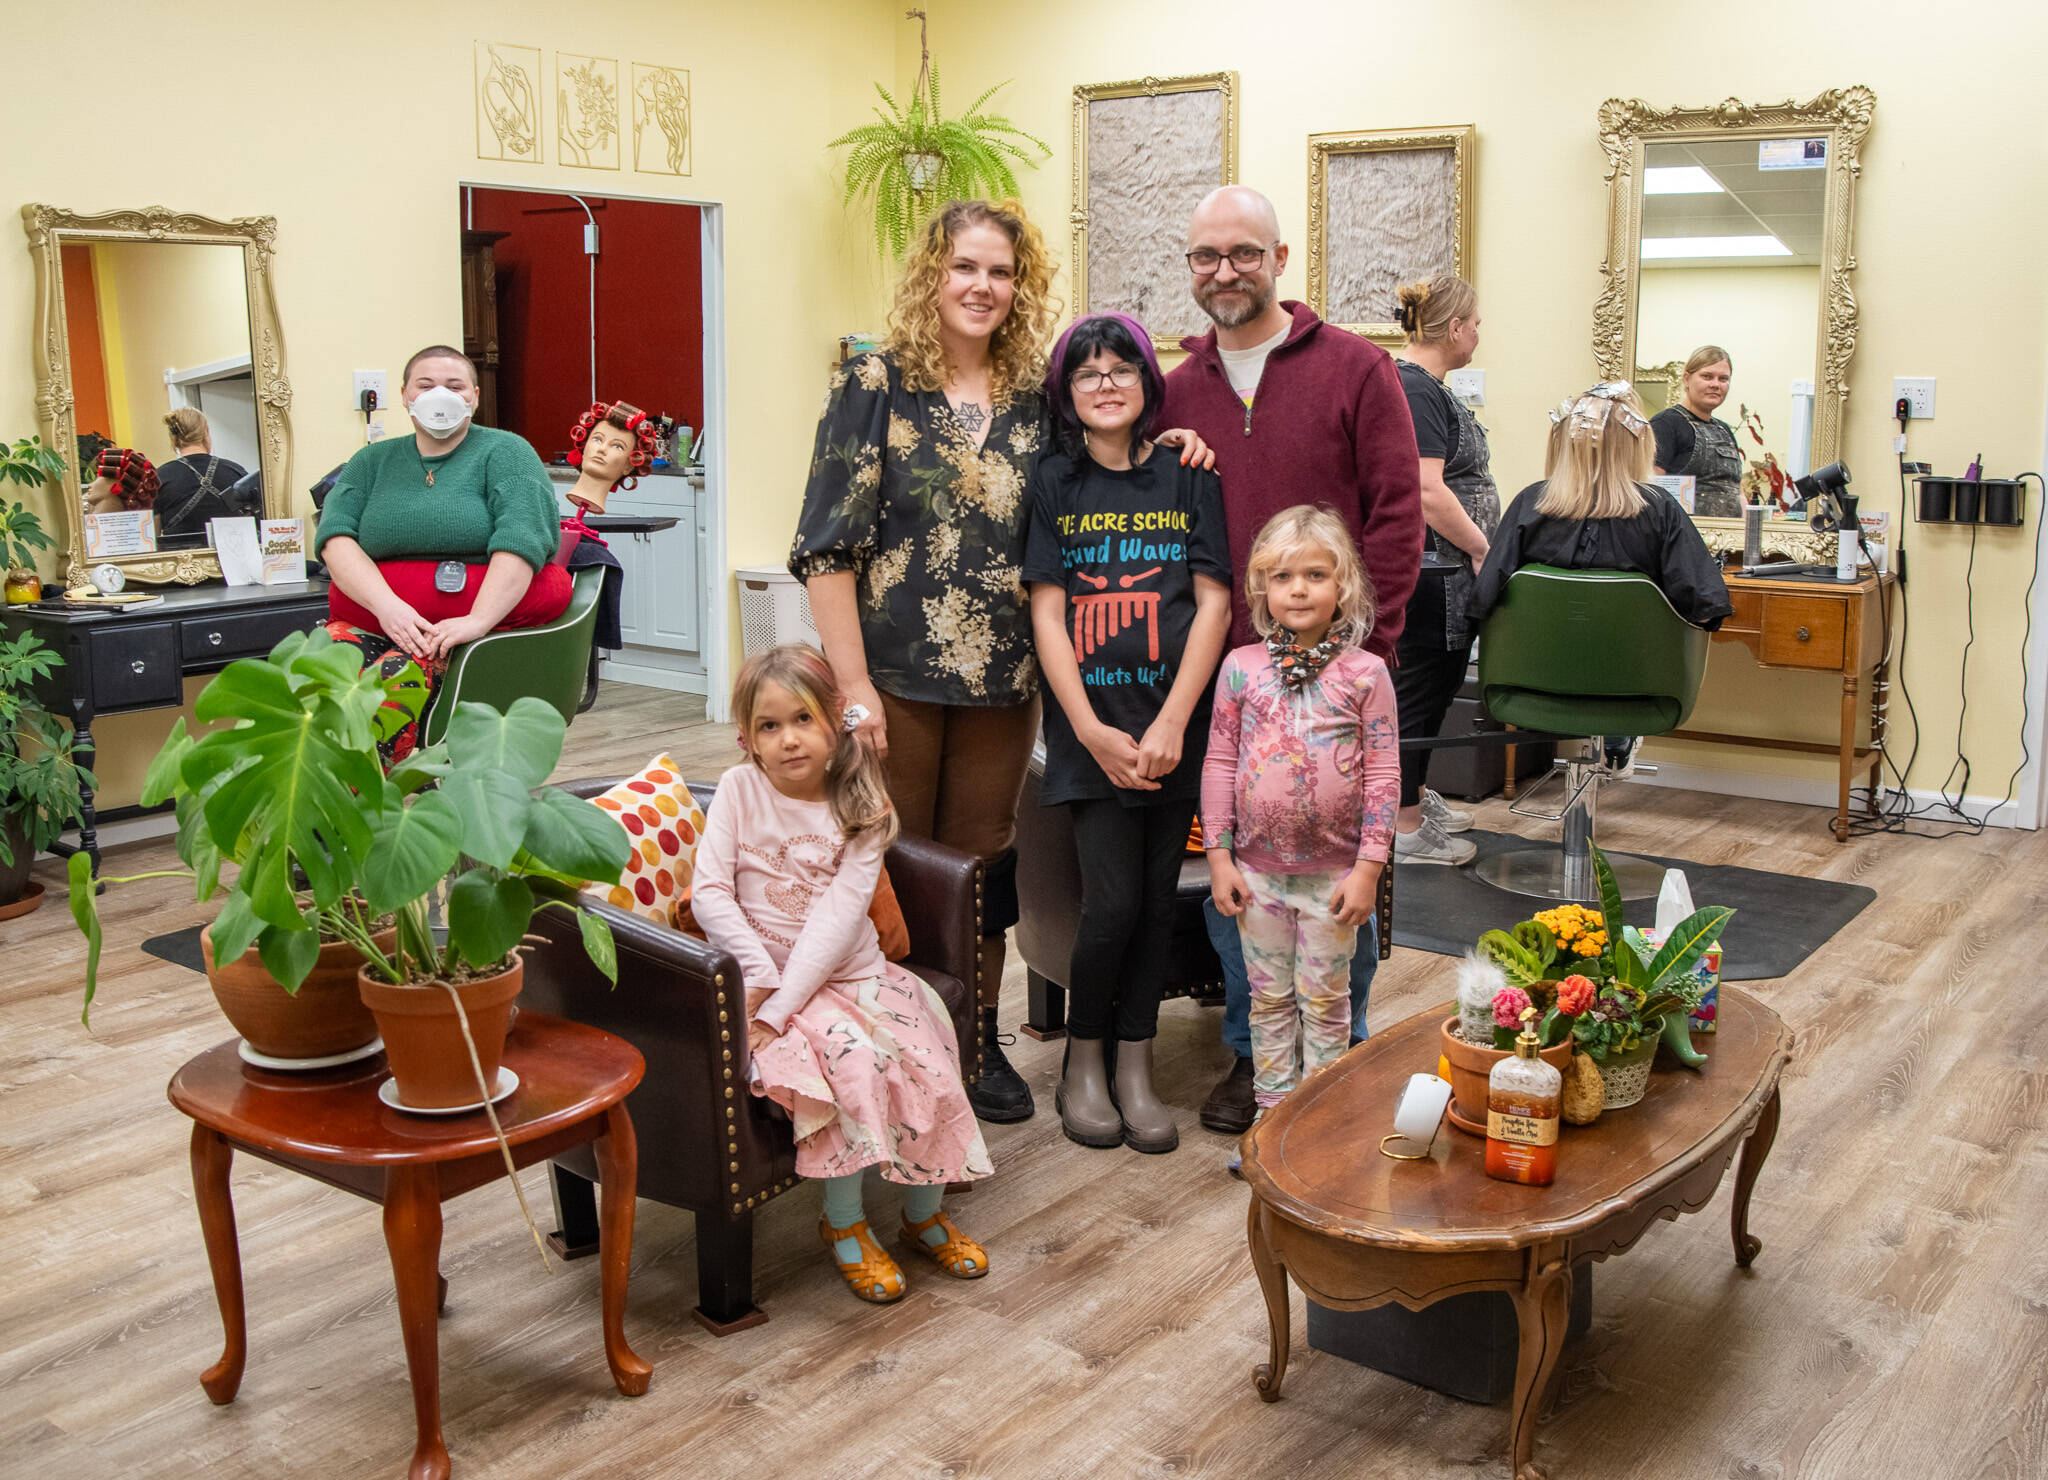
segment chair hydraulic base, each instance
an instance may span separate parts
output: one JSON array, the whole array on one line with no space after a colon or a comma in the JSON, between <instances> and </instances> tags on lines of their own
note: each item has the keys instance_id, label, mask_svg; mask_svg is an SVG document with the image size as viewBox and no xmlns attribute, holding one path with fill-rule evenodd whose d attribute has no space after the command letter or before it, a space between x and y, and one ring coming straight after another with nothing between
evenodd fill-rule
<instances>
[{"instance_id":1,"label":"chair hydraulic base","mask_svg":"<svg viewBox=\"0 0 2048 1480\"><path fill-rule=\"evenodd\" d=\"M1566 799L1557 814L1539 811L1534 804L1550 777L1510 806L1518 814L1562 823L1561 848L1516 850L1484 858L1473 865L1473 871L1486 882L1511 893L1566 902L1599 904L1599 888L1590 858L1599 783L1636 774L1654 774L1655 768L1634 761L1639 740L1609 754L1603 739L1596 737L1577 743L1576 754L1556 760L1553 775L1562 778ZM1606 857L1623 900L1652 897L1660 892L1664 867L1634 856L1607 852Z\"/></svg>"}]
</instances>

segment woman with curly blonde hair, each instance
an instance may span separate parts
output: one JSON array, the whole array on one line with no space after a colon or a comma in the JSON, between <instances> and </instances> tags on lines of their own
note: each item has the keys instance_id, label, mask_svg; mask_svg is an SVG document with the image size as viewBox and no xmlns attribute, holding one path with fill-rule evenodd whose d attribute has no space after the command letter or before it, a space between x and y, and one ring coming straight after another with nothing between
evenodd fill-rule
<instances>
[{"instance_id":1,"label":"woman with curly blonde hair","mask_svg":"<svg viewBox=\"0 0 2048 1480\"><path fill-rule=\"evenodd\" d=\"M834 370L788 568L806 587L822 645L857 726L880 751L904 833L934 838L987 860L980 976L987 983L980 1055L962 1052L963 1063L981 1065L969 1097L983 1119L1015 1122L1032 1114L1032 1097L995 1040L994 984L1001 979L1006 928L1016 920L1013 841L1016 811L1038 726L1037 677L1028 604L1020 578L1028 503L1024 492L1043 439L1041 377L1058 307L1051 290L1055 267L1042 235L1015 203L976 200L944 205L912 243L896 288L886 346Z\"/></svg>"}]
</instances>

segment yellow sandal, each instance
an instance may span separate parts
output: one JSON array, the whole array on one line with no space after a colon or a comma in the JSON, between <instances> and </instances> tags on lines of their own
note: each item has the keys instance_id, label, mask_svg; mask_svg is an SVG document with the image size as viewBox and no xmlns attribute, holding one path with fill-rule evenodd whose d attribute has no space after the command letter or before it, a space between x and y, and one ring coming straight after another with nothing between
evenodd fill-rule
<instances>
[{"instance_id":1,"label":"yellow sandal","mask_svg":"<svg viewBox=\"0 0 2048 1480\"><path fill-rule=\"evenodd\" d=\"M900 1266L875 1240L865 1219L845 1229L835 1229L822 1219L819 1226L820 1236L852 1293L862 1300L876 1304L889 1304L901 1299L905 1293L905 1280ZM840 1241L850 1239L858 1244L862 1257L854 1262L839 1261L835 1245Z\"/></svg>"},{"instance_id":2,"label":"yellow sandal","mask_svg":"<svg viewBox=\"0 0 2048 1480\"><path fill-rule=\"evenodd\" d=\"M946 1273L960 1279L977 1279L985 1276L990 1267L987 1252L958 1229L942 1209L926 1220L912 1225L906 1218L901 1224L900 1237L906 1247L930 1258ZM948 1237L936 1246L925 1241L921 1235L935 1225L942 1227Z\"/></svg>"}]
</instances>

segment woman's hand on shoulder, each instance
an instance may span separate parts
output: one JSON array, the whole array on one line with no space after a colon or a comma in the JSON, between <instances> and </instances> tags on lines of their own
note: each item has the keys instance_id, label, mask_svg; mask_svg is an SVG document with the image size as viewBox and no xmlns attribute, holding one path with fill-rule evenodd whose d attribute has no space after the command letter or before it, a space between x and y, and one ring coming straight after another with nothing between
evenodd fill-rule
<instances>
[{"instance_id":1,"label":"woman's hand on shoulder","mask_svg":"<svg viewBox=\"0 0 2048 1480\"><path fill-rule=\"evenodd\" d=\"M1153 440L1159 444L1178 448L1182 466L1190 465L1206 470L1213 470L1215 461L1214 451L1194 430L1186 428L1174 428L1159 433Z\"/></svg>"}]
</instances>

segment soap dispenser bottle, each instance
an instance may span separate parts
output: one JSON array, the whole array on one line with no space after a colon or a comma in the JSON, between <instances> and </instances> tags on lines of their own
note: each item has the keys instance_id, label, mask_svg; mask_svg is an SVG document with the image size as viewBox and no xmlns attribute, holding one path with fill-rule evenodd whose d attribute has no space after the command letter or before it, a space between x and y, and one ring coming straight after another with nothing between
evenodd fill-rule
<instances>
[{"instance_id":1,"label":"soap dispenser bottle","mask_svg":"<svg viewBox=\"0 0 2048 1480\"><path fill-rule=\"evenodd\" d=\"M1548 1185L1554 1180L1560 1121L1562 1078L1559 1070L1539 1058L1540 1041L1533 1027L1534 1009L1524 1011L1524 1028L1515 1041L1515 1055L1497 1062L1490 1073L1485 1171L1495 1179L1532 1185Z\"/></svg>"}]
</instances>

